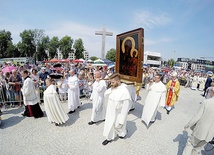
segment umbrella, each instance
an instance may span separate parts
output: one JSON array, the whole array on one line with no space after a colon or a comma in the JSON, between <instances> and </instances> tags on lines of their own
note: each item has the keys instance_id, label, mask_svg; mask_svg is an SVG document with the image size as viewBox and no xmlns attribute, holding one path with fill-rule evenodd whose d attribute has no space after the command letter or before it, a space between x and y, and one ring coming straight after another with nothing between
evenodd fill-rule
<instances>
[{"instance_id":1,"label":"umbrella","mask_svg":"<svg viewBox=\"0 0 214 155\"><path fill-rule=\"evenodd\" d=\"M61 74L55 73L51 73L49 76L50 78L55 79L59 79L64 76Z\"/></svg>"},{"instance_id":2,"label":"umbrella","mask_svg":"<svg viewBox=\"0 0 214 155\"><path fill-rule=\"evenodd\" d=\"M107 69L109 69L115 67L115 64L110 64L112 65L109 65Z\"/></svg>"},{"instance_id":3,"label":"umbrella","mask_svg":"<svg viewBox=\"0 0 214 155\"><path fill-rule=\"evenodd\" d=\"M213 72L211 71L209 71L205 74L209 75L213 75Z\"/></svg>"},{"instance_id":4,"label":"umbrella","mask_svg":"<svg viewBox=\"0 0 214 155\"><path fill-rule=\"evenodd\" d=\"M53 66L54 68L58 67L62 67L62 64L61 64L57 63L59 64L54 64Z\"/></svg>"},{"instance_id":5,"label":"umbrella","mask_svg":"<svg viewBox=\"0 0 214 155\"><path fill-rule=\"evenodd\" d=\"M79 60L83 62L86 61L84 59L80 58Z\"/></svg>"},{"instance_id":6,"label":"umbrella","mask_svg":"<svg viewBox=\"0 0 214 155\"><path fill-rule=\"evenodd\" d=\"M69 62L71 62L67 59L61 59L60 62L65 62L63 63Z\"/></svg>"},{"instance_id":7,"label":"umbrella","mask_svg":"<svg viewBox=\"0 0 214 155\"><path fill-rule=\"evenodd\" d=\"M95 63L99 63L97 62L101 63L99 62L104 63L104 61L100 59L98 59L93 62Z\"/></svg>"},{"instance_id":8,"label":"umbrella","mask_svg":"<svg viewBox=\"0 0 214 155\"><path fill-rule=\"evenodd\" d=\"M84 62L82 60L76 59L71 62L74 62L79 63L80 62Z\"/></svg>"},{"instance_id":9,"label":"umbrella","mask_svg":"<svg viewBox=\"0 0 214 155\"><path fill-rule=\"evenodd\" d=\"M104 63L93 63L92 66L108 66Z\"/></svg>"},{"instance_id":10,"label":"umbrella","mask_svg":"<svg viewBox=\"0 0 214 155\"><path fill-rule=\"evenodd\" d=\"M17 68L13 66L8 66L2 69L3 74L4 73L9 72L13 72L11 71L15 69L16 71Z\"/></svg>"},{"instance_id":11,"label":"umbrella","mask_svg":"<svg viewBox=\"0 0 214 155\"><path fill-rule=\"evenodd\" d=\"M93 66L107 66L104 62L103 60L99 59L97 59L97 61L96 59L92 65Z\"/></svg>"},{"instance_id":12,"label":"umbrella","mask_svg":"<svg viewBox=\"0 0 214 155\"><path fill-rule=\"evenodd\" d=\"M60 71L64 69L60 67L55 67L51 69L58 71L56 70L60 70Z\"/></svg>"},{"instance_id":13,"label":"umbrella","mask_svg":"<svg viewBox=\"0 0 214 155\"><path fill-rule=\"evenodd\" d=\"M92 63L93 61L90 59L87 60L88 63Z\"/></svg>"},{"instance_id":14,"label":"umbrella","mask_svg":"<svg viewBox=\"0 0 214 155\"><path fill-rule=\"evenodd\" d=\"M55 58L54 58L49 61L50 62L59 62L59 60Z\"/></svg>"}]
</instances>

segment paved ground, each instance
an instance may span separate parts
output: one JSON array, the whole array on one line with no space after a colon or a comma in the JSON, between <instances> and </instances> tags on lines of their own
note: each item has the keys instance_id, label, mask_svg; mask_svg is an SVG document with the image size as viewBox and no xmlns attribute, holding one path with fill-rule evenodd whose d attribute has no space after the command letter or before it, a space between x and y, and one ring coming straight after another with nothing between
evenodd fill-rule
<instances>
[{"instance_id":1,"label":"paved ground","mask_svg":"<svg viewBox=\"0 0 214 155\"><path fill-rule=\"evenodd\" d=\"M31 118L26 118L22 117L23 108L14 108L4 112L2 116L3 121L0 130L0 155L120 155L181 155L187 139L188 133L182 129L197 110L204 99L199 91L193 91L182 86L179 100L176 104L174 109L168 116L164 109L160 109L158 113L156 122L148 128L142 123L141 118L142 111L146 94L146 90L142 88L141 92L142 100L135 104L136 109L129 114L127 126L128 134L125 139L117 139L104 147L101 142L106 139L102 136L103 130L104 122L95 125L89 126L88 123L90 121L92 105L90 101L82 100L83 104L81 108L77 110L74 114L69 115L70 119L65 125L58 127L48 122L46 117L37 119ZM207 155L214 155L214 150L203 153ZM62 103L65 110L67 113L67 103ZM208 149L212 148L209 144ZM42 105L42 109L44 110L44 106Z\"/></svg>"}]
</instances>

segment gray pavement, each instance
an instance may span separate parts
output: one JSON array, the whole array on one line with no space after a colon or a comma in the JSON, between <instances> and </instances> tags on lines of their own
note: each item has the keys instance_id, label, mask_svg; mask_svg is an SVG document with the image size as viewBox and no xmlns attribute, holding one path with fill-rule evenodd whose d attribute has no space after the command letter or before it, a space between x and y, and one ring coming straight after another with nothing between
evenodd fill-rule
<instances>
[{"instance_id":1,"label":"gray pavement","mask_svg":"<svg viewBox=\"0 0 214 155\"><path fill-rule=\"evenodd\" d=\"M58 127L48 122L47 117L37 119L31 118L23 118L21 114L25 108L17 108L9 109L2 114L2 123L0 129L0 155L120 155L181 155L187 139L188 133L189 132L183 131L183 128L197 110L204 99L201 95L203 93L199 91L193 91L188 88L181 87L181 90L179 100L175 105L175 109L167 116L165 109L160 109L158 113L156 122L148 128L145 125L141 120L141 116L145 98L147 92L142 88L140 92L142 99L135 104L135 110L129 113L127 125L128 133L127 137L124 139L117 139L105 146L101 144L105 139L102 134L103 132L104 121L94 125L88 125L91 115L92 102L82 99L83 105L74 113L69 115L70 118L66 124ZM214 155L214 150L208 152L204 152L205 155ZM62 103L65 110L67 113L67 103ZM212 148L209 144L207 148L208 149ZM40 106L44 111L44 105Z\"/></svg>"}]
</instances>

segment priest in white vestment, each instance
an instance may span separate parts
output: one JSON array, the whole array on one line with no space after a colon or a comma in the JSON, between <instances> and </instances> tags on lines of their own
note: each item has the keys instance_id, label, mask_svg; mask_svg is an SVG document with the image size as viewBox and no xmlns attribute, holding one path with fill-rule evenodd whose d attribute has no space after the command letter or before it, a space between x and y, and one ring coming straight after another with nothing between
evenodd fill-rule
<instances>
[{"instance_id":1,"label":"priest in white vestment","mask_svg":"<svg viewBox=\"0 0 214 155\"><path fill-rule=\"evenodd\" d=\"M107 88L105 80L102 80L101 77L101 73L100 71L96 71L94 74L95 78L95 81L92 86L93 90L92 91L91 97L93 105L92 112L91 121L87 124L91 125L99 121L101 121L105 120L106 108L104 105L104 94Z\"/></svg>"},{"instance_id":2,"label":"priest in white vestment","mask_svg":"<svg viewBox=\"0 0 214 155\"><path fill-rule=\"evenodd\" d=\"M53 123L57 126L66 122L69 118L67 114L65 112L62 106L57 93L56 90L56 86L53 85L51 79L47 78L46 81L46 86L48 86L46 90L44 92L44 105L47 117L49 122Z\"/></svg>"},{"instance_id":3,"label":"priest in white vestment","mask_svg":"<svg viewBox=\"0 0 214 155\"><path fill-rule=\"evenodd\" d=\"M29 77L29 72L27 70L23 70L21 73L24 80L23 87L22 85L21 91L23 95L23 99L25 107L25 110L23 114L22 115L24 116L38 118L43 117L43 113L39 105L35 87L33 80Z\"/></svg>"},{"instance_id":4,"label":"priest in white vestment","mask_svg":"<svg viewBox=\"0 0 214 155\"><path fill-rule=\"evenodd\" d=\"M145 102L143 110L141 119L145 122L147 126L151 123L155 122L156 118L156 116L158 109L161 105L163 108L165 105L166 92L166 88L164 84L160 81L160 75L156 74L158 75L155 75L155 80L149 88L149 91L147 96Z\"/></svg>"},{"instance_id":5,"label":"priest in white vestment","mask_svg":"<svg viewBox=\"0 0 214 155\"><path fill-rule=\"evenodd\" d=\"M131 97L129 92L126 86L121 84L119 74L115 73L117 74L113 74L110 78L111 82L111 88L108 89L105 93L105 101L107 102L107 106L106 113L104 129L103 136L106 137L106 140L101 144L106 145L113 140L114 140L115 137L119 136L119 138L123 138L126 136L127 132L126 128L127 118L128 113L131 107Z\"/></svg>"},{"instance_id":6,"label":"priest in white vestment","mask_svg":"<svg viewBox=\"0 0 214 155\"><path fill-rule=\"evenodd\" d=\"M76 111L74 110L77 109L81 104L80 100L80 96L79 85L77 75L76 77L75 72L74 70L70 70L69 72L70 76L68 79L68 108L69 112L68 113L70 114Z\"/></svg>"}]
</instances>

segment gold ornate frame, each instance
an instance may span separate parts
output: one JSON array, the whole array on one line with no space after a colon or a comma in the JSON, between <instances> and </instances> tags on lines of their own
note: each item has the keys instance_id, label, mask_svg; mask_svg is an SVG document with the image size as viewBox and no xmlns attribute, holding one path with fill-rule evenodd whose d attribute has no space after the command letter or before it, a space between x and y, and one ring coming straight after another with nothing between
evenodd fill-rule
<instances>
[{"instance_id":1,"label":"gold ornate frame","mask_svg":"<svg viewBox=\"0 0 214 155\"><path fill-rule=\"evenodd\" d=\"M117 41L116 46L116 72L120 74L123 81L132 82L142 83L142 68L144 52L144 30L143 28L139 28L131 31L130 31L117 35L116 40Z\"/></svg>"}]
</instances>

